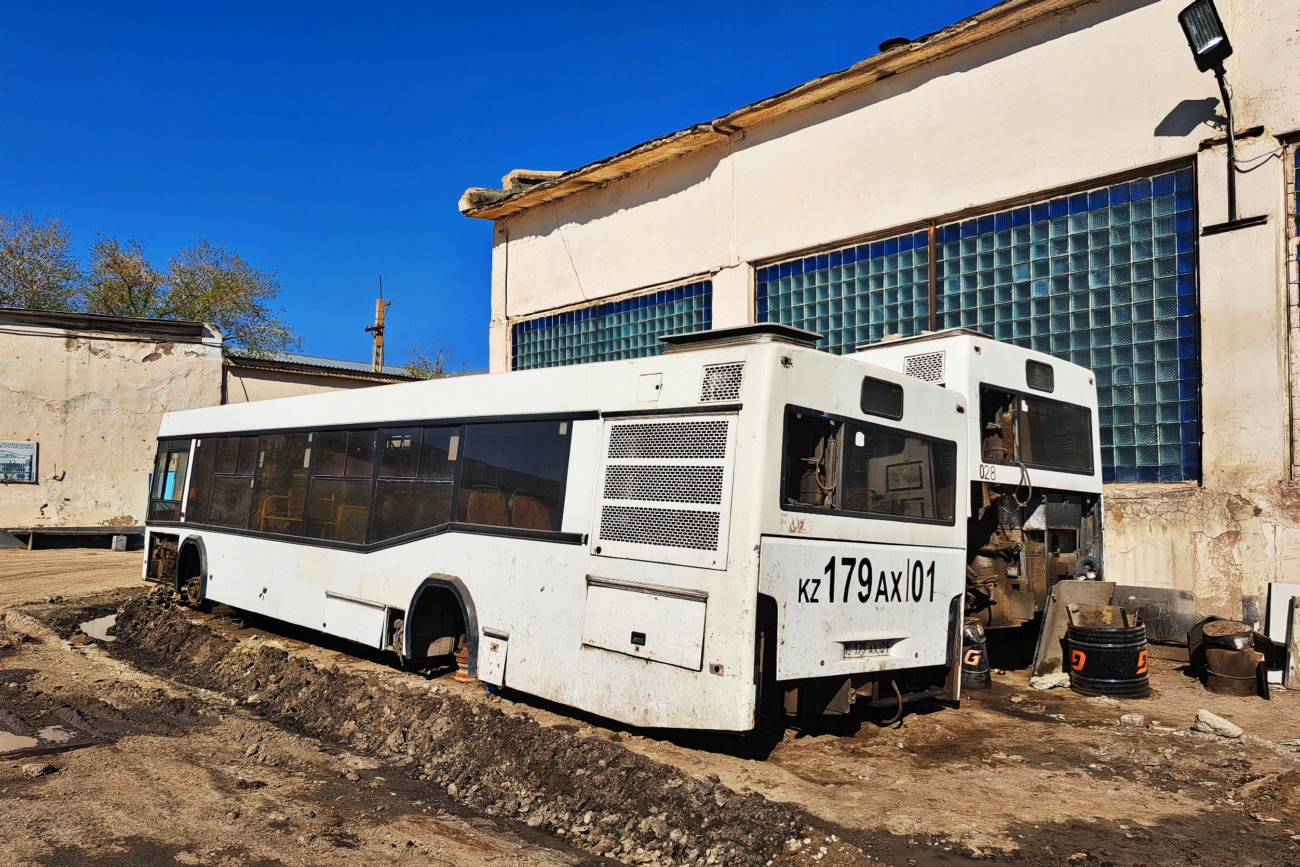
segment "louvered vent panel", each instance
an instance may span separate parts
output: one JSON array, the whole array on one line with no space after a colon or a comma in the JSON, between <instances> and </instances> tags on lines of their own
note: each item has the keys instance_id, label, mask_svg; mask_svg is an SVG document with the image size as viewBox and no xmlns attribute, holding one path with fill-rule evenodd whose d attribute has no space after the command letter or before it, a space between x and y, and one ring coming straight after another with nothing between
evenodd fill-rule
<instances>
[{"instance_id":1,"label":"louvered vent panel","mask_svg":"<svg viewBox=\"0 0 1300 867\"><path fill-rule=\"evenodd\" d=\"M725 569L731 486L734 416L720 416L609 421L599 509L599 526L592 543L596 552L605 556Z\"/></svg>"},{"instance_id":2,"label":"louvered vent panel","mask_svg":"<svg viewBox=\"0 0 1300 867\"><path fill-rule=\"evenodd\" d=\"M718 548L720 517L719 512L641 507L607 506L602 509L600 535L602 540L712 551Z\"/></svg>"},{"instance_id":3,"label":"louvered vent panel","mask_svg":"<svg viewBox=\"0 0 1300 867\"><path fill-rule=\"evenodd\" d=\"M615 426L611 431L607 456L613 459L723 459L726 455L728 422L724 420L712 421L692 421L657 423L634 423Z\"/></svg>"},{"instance_id":4,"label":"louvered vent panel","mask_svg":"<svg viewBox=\"0 0 1300 867\"><path fill-rule=\"evenodd\" d=\"M707 365L703 368L700 402L734 401L739 399L743 375L744 361L723 364Z\"/></svg>"},{"instance_id":5,"label":"louvered vent panel","mask_svg":"<svg viewBox=\"0 0 1300 867\"><path fill-rule=\"evenodd\" d=\"M943 351L907 356L905 358L905 374L930 382L939 382L944 380L945 356L945 351Z\"/></svg>"},{"instance_id":6,"label":"louvered vent panel","mask_svg":"<svg viewBox=\"0 0 1300 867\"><path fill-rule=\"evenodd\" d=\"M605 499L711 504L720 504L725 472L721 466L678 466L616 465L607 467L604 491Z\"/></svg>"}]
</instances>

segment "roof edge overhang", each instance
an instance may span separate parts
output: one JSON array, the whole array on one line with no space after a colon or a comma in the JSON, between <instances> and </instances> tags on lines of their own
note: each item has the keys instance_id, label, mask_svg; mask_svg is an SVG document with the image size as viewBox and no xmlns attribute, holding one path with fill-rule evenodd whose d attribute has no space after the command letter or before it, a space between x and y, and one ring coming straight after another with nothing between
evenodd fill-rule
<instances>
[{"instance_id":1,"label":"roof edge overhang","mask_svg":"<svg viewBox=\"0 0 1300 867\"><path fill-rule=\"evenodd\" d=\"M508 189L469 188L461 197L458 208L467 217L492 220L513 216L530 209L630 175L725 142L746 129L865 88L877 82L934 61L1067 10L1096 2L1092 0L1007 0L942 29L867 58L846 69L830 73L702 124L647 141L620 153L527 186L513 185Z\"/></svg>"},{"instance_id":2,"label":"roof edge overhang","mask_svg":"<svg viewBox=\"0 0 1300 867\"><path fill-rule=\"evenodd\" d=\"M220 332L210 324L194 321L136 318L71 311L56 311L22 308L0 307L0 320L9 323L56 329L79 334L109 334L150 341L167 341L221 345L222 339Z\"/></svg>"},{"instance_id":3,"label":"roof edge overhang","mask_svg":"<svg viewBox=\"0 0 1300 867\"><path fill-rule=\"evenodd\" d=\"M304 362L265 358L252 355L230 354L224 357L225 366L232 369L262 370L315 375L326 375L334 378L362 380L375 382L396 383L422 381L420 377L404 374L359 370Z\"/></svg>"}]
</instances>

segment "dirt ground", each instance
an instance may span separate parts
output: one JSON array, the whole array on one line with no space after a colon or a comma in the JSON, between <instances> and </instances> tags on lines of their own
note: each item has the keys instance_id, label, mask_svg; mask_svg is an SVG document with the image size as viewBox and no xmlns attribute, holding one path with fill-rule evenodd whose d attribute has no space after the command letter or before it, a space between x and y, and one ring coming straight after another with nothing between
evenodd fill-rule
<instances>
[{"instance_id":1,"label":"dirt ground","mask_svg":"<svg viewBox=\"0 0 1300 867\"><path fill-rule=\"evenodd\" d=\"M611 857L626 863L905 865L954 864L976 859L1028 864L1195 865L1300 865L1300 694L1278 691L1272 701L1212 695L1181 671L1186 659L1179 648L1152 647L1153 696L1143 700L1088 699L1065 690L1032 691L1021 668L996 675L993 689L967 695L959 709L925 707L888 729L863 716L743 738L631 730L514 693L487 697L481 686L456 684L445 672L401 672L361 648L220 608L206 615L142 596L138 556L117 582L128 587L74 600L85 567L67 551L0 553L0 729L0 864L152 864L591 863ZM1190 731L1198 708L1210 709L1245 728L1244 738L1227 740ZM79 635L79 622L119 611L112 644ZM1119 724L1130 711L1146 716L1141 728Z\"/></svg>"},{"instance_id":2,"label":"dirt ground","mask_svg":"<svg viewBox=\"0 0 1300 867\"><path fill-rule=\"evenodd\" d=\"M22 549L0 549L0 606L64 595L82 595L121 587L141 585L142 557L140 552L115 552L110 550L70 549L27 551Z\"/></svg>"}]
</instances>

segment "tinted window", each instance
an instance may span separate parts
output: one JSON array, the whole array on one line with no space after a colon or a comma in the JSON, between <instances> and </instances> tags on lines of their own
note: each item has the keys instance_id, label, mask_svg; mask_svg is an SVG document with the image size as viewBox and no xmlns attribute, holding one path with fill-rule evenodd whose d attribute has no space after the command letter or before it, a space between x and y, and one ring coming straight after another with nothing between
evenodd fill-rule
<instances>
[{"instance_id":1,"label":"tinted window","mask_svg":"<svg viewBox=\"0 0 1300 867\"><path fill-rule=\"evenodd\" d=\"M555 421L467 425L463 450L457 520L470 523L538 530L559 530L570 440L570 423Z\"/></svg>"},{"instance_id":2,"label":"tinted window","mask_svg":"<svg viewBox=\"0 0 1300 867\"><path fill-rule=\"evenodd\" d=\"M1017 421L1017 436L1020 460L1029 465L1087 472L1093 469L1092 438L1092 418L1090 409L1067 404L1032 398L1022 398Z\"/></svg>"},{"instance_id":3,"label":"tinted window","mask_svg":"<svg viewBox=\"0 0 1300 867\"><path fill-rule=\"evenodd\" d=\"M186 521L201 523L206 522L208 502L211 494L211 484L217 449L218 439L212 437L196 440L188 501L186 511Z\"/></svg>"},{"instance_id":4,"label":"tinted window","mask_svg":"<svg viewBox=\"0 0 1300 867\"><path fill-rule=\"evenodd\" d=\"M190 440L160 442L155 463L151 487L148 520L173 521L179 520L181 503L183 497L189 461Z\"/></svg>"},{"instance_id":5,"label":"tinted window","mask_svg":"<svg viewBox=\"0 0 1300 867\"><path fill-rule=\"evenodd\" d=\"M257 459L258 436L224 437L216 439L214 472L211 484L211 493L207 502L205 523L217 526L243 529L247 527L252 500L253 477Z\"/></svg>"},{"instance_id":6,"label":"tinted window","mask_svg":"<svg viewBox=\"0 0 1300 867\"><path fill-rule=\"evenodd\" d=\"M312 538L357 543L365 543L370 514L377 430L362 431L332 431L316 434L319 445L308 493L305 533Z\"/></svg>"},{"instance_id":7,"label":"tinted window","mask_svg":"<svg viewBox=\"0 0 1300 867\"><path fill-rule=\"evenodd\" d=\"M252 529L262 532L290 535L300 535L302 529L310 451L310 433L293 434L271 434L262 437L254 495L254 516Z\"/></svg>"},{"instance_id":8,"label":"tinted window","mask_svg":"<svg viewBox=\"0 0 1300 867\"><path fill-rule=\"evenodd\" d=\"M782 506L811 507L833 513L893 516L902 518L950 522L954 521L956 485L956 443L870 424L841 420L816 413L787 410L782 475Z\"/></svg>"},{"instance_id":9,"label":"tinted window","mask_svg":"<svg viewBox=\"0 0 1300 867\"><path fill-rule=\"evenodd\" d=\"M849 423L845 433L842 508L846 511L945 521L953 521L956 477L956 444L875 426Z\"/></svg>"},{"instance_id":10,"label":"tinted window","mask_svg":"<svg viewBox=\"0 0 1300 867\"><path fill-rule=\"evenodd\" d=\"M380 541L450 523L455 462L451 458L459 441L460 427L408 428L384 430L383 443L371 541Z\"/></svg>"},{"instance_id":11,"label":"tinted window","mask_svg":"<svg viewBox=\"0 0 1300 867\"><path fill-rule=\"evenodd\" d=\"M1032 360L1026 360L1026 375L1027 385L1032 389L1051 393L1054 389L1054 370L1050 364Z\"/></svg>"},{"instance_id":12,"label":"tinted window","mask_svg":"<svg viewBox=\"0 0 1300 867\"><path fill-rule=\"evenodd\" d=\"M898 420L903 417L903 390L900 385L869 377L864 377L861 392L860 407L863 413Z\"/></svg>"}]
</instances>

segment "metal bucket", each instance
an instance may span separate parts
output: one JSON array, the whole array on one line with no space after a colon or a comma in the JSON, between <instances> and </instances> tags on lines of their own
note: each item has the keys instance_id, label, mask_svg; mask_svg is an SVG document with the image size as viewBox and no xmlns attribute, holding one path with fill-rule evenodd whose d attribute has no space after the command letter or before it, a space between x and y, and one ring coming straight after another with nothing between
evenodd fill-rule
<instances>
[{"instance_id":1,"label":"metal bucket","mask_svg":"<svg viewBox=\"0 0 1300 867\"><path fill-rule=\"evenodd\" d=\"M965 627L963 631L963 639L961 673L962 689L987 689L991 687L991 673L983 628L980 624L973 624Z\"/></svg>"},{"instance_id":2,"label":"metal bucket","mask_svg":"<svg viewBox=\"0 0 1300 867\"><path fill-rule=\"evenodd\" d=\"M1146 697L1150 692L1147 657L1147 644L1144 624L1131 627L1083 627L1070 625L1067 630L1070 661L1069 669L1072 690L1085 695L1136 698Z\"/></svg>"}]
</instances>

